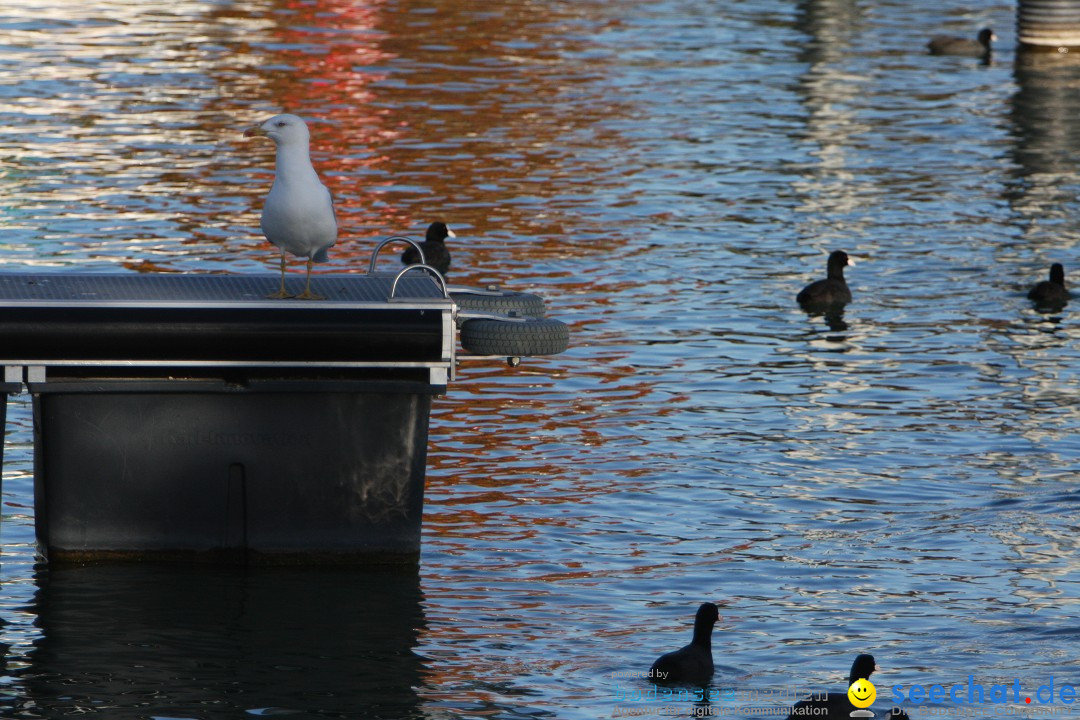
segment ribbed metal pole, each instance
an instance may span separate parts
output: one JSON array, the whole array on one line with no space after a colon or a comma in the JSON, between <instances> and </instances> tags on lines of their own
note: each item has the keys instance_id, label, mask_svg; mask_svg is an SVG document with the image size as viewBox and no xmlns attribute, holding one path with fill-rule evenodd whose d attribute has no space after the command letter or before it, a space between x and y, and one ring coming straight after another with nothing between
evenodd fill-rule
<instances>
[{"instance_id":1,"label":"ribbed metal pole","mask_svg":"<svg viewBox=\"0 0 1080 720\"><path fill-rule=\"evenodd\" d=\"M1027 49L1055 51L1063 53L1072 52L1080 52L1080 0L1018 0L1018 14L1017 18L1018 40L1022 47Z\"/></svg>"}]
</instances>

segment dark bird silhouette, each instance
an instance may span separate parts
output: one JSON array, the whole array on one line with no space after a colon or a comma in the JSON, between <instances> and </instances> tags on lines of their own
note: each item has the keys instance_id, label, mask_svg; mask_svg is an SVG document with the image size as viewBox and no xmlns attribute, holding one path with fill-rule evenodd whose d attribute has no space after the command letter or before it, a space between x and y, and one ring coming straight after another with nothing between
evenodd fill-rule
<instances>
[{"instance_id":1,"label":"dark bird silhouette","mask_svg":"<svg viewBox=\"0 0 1080 720\"><path fill-rule=\"evenodd\" d=\"M446 274L449 269L451 261L450 253L445 244L446 238L455 238L456 236L444 222L434 222L427 229L424 242L420 244L427 265L433 267L441 273ZM402 262L407 265L420 263L420 255L414 247L410 246L402 253Z\"/></svg>"},{"instance_id":2,"label":"dark bird silhouette","mask_svg":"<svg viewBox=\"0 0 1080 720\"><path fill-rule=\"evenodd\" d=\"M719 617L717 605L706 602L698 608L695 618L693 637L691 643L679 649L660 656L653 664L650 670L650 678L657 683L683 683L699 685L705 685L713 674L714 670L711 648L711 636L713 628Z\"/></svg>"},{"instance_id":3,"label":"dark bird silhouette","mask_svg":"<svg viewBox=\"0 0 1080 720\"><path fill-rule=\"evenodd\" d=\"M1063 266L1059 263L1053 263L1049 271L1049 280L1040 281L1029 290L1028 298L1036 302L1038 306L1049 307L1059 307L1065 305L1071 297L1065 285L1065 278Z\"/></svg>"},{"instance_id":4,"label":"dark bird silhouette","mask_svg":"<svg viewBox=\"0 0 1080 720\"><path fill-rule=\"evenodd\" d=\"M936 55L958 55L976 57L983 57L991 54L991 43L998 39L990 28L985 28L979 31L976 39L953 36L935 36L927 43L930 53Z\"/></svg>"},{"instance_id":5,"label":"dark bird silhouette","mask_svg":"<svg viewBox=\"0 0 1080 720\"><path fill-rule=\"evenodd\" d=\"M855 265L844 251L835 251L830 254L827 264L827 278L810 283L796 297L797 302L805 308L810 309L836 307L844 305L853 299L844 277L844 266Z\"/></svg>"},{"instance_id":6,"label":"dark bird silhouette","mask_svg":"<svg viewBox=\"0 0 1080 720\"><path fill-rule=\"evenodd\" d=\"M871 654L860 654L855 659L851 667L847 684L843 692L827 692L824 697L817 696L813 698L800 701L794 705L787 720L849 720L851 712L857 709L850 701L847 694L847 688L860 679L868 679L877 668L874 658Z\"/></svg>"}]
</instances>

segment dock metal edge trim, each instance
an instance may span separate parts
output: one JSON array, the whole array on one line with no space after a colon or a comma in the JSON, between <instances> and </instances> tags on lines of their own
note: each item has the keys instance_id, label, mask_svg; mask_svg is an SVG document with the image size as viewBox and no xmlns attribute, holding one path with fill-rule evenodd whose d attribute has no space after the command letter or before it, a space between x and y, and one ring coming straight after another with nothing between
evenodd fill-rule
<instances>
[{"instance_id":1,"label":"dock metal edge trim","mask_svg":"<svg viewBox=\"0 0 1080 720\"><path fill-rule=\"evenodd\" d=\"M343 300L330 302L316 301L298 301L294 303L269 302L265 300L184 301L180 300L88 300L73 298L64 300L0 299L0 307L59 308L85 307L98 308L148 308L152 307L214 309L270 309L275 307L293 309L417 310L450 310L454 301L441 297L427 298L409 298L405 300L395 299L392 304L387 301L357 301Z\"/></svg>"},{"instance_id":2,"label":"dock metal edge trim","mask_svg":"<svg viewBox=\"0 0 1080 720\"><path fill-rule=\"evenodd\" d=\"M171 367L279 367L302 368L309 367L332 368L390 368L449 368L453 365L449 360L429 361L271 361L217 360L102 360L0 360L0 366L47 367L152 367L156 366Z\"/></svg>"}]
</instances>

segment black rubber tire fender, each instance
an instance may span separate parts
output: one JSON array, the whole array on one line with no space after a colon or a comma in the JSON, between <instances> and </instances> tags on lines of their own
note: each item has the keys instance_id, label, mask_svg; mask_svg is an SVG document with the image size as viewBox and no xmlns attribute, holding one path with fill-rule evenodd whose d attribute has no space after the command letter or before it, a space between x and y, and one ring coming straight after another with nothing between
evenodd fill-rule
<instances>
[{"instance_id":1,"label":"black rubber tire fender","mask_svg":"<svg viewBox=\"0 0 1080 720\"><path fill-rule=\"evenodd\" d=\"M467 352L478 355L513 357L560 354L569 346L569 327L565 324L552 318L527 318L521 321L486 319L471 319L464 322L460 331L461 345Z\"/></svg>"},{"instance_id":2,"label":"black rubber tire fender","mask_svg":"<svg viewBox=\"0 0 1080 720\"><path fill-rule=\"evenodd\" d=\"M510 291L500 291L499 295L462 293L450 293L451 297L457 305L460 311L506 315L514 313L521 317L543 318L546 313L546 306L542 297L533 294Z\"/></svg>"}]
</instances>

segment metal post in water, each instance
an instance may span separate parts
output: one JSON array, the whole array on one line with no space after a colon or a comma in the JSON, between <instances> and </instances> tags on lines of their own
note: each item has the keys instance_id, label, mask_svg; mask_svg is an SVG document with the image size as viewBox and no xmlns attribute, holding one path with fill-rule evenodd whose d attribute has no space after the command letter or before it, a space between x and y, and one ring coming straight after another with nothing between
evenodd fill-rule
<instances>
[{"instance_id":1,"label":"metal post in water","mask_svg":"<svg viewBox=\"0 0 1080 720\"><path fill-rule=\"evenodd\" d=\"M1022 49L1063 53L1080 52L1080 0L1018 0L1017 28L1018 40Z\"/></svg>"}]
</instances>

